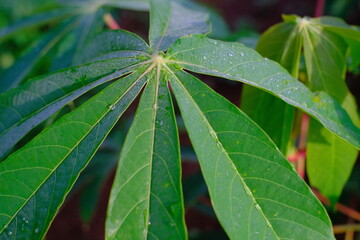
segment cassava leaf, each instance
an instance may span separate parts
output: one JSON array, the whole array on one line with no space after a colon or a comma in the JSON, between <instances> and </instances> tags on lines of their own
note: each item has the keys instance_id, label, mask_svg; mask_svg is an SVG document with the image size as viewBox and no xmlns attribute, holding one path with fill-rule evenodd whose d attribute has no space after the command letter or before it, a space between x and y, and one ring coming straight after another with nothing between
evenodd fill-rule
<instances>
[{"instance_id":1,"label":"cassava leaf","mask_svg":"<svg viewBox=\"0 0 360 240\"><path fill-rule=\"evenodd\" d=\"M59 41L60 41L63 36L74 27L74 20L72 21L68 21L64 23L42 36L41 39L29 48L26 54L16 61L13 66L12 66L3 73L0 79L0 93L1 93L16 86L23 81L39 60L42 57Z\"/></svg>"},{"instance_id":2,"label":"cassava leaf","mask_svg":"<svg viewBox=\"0 0 360 240\"><path fill-rule=\"evenodd\" d=\"M232 239L261 239L334 239L331 223L323 207L302 179L298 176L289 163L277 149L275 145L265 133L250 119L235 106L194 77L183 71L169 70L171 83L187 129L200 163L205 180L208 186L214 209L221 223L228 235Z\"/></svg>"},{"instance_id":3,"label":"cassava leaf","mask_svg":"<svg viewBox=\"0 0 360 240\"><path fill-rule=\"evenodd\" d=\"M150 20L151 22L149 36L150 45L154 50L161 51L166 50L177 38L194 33L207 33L209 30L208 17L209 17L207 13L193 9L191 2L186 1L164 0L150 0Z\"/></svg>"},{"instance_id":4,"label":"cassava leaf","mask_svg":"<svg viewBox=\"0 0 360 240\"><path fill-rule=\"evenodd\" d=\"M360 129L355 126L347 114L335 100L325 93L313 93L305 86L300 82L293 78L280 66L275 62L263 58L253 50L247 48L239 43L230 43L209 39L200 35L193 35L180 38L169 49L167 53L168 61L172 62L183 68L199 73L217 76L246 83L271 93L282 99L286 102L304 111L317 119L327 128L356 147L360 149Z\"/></svg>"},{"instance_id":5,"label":"cassava leaf","mask_svg":"<svg viewBox=\"0 0 360 240\"><path fill-rule=\"evenodd\" d=\"M49 225L68 192L71 188L81 171L86 165L119 117L126 109L140 91L146 79L141 71L119 80L108 87L74 111L60 119L23 147L0 164L0 203L0 229L0 239L42 239ZM66 133L71 132L71 137Z\"/></svg>"},{"instance_id":6,"label":"cassava leaf","mask_svg":"<svg viewBox=\"0 0 360 240\"><path fill-rule=\"evenodd\" d=\"M63 70L43 76L29 82L23 86L8 91L0 95L0 158L3 158L10 149L27 133L34 127L53 114L67 103L73 100L87 91L105 82L118 78L132 70L135 65L143 64L138 59L132 58L127 58L123 59L117 59L93 63L86 65Z\"/></svg>"},{"instance_id":7,"label":"cassava leaf","mask_svg":"<svg viewBox=\"0 0 360 240\"><path fill-rule=\"evenodd\" d=\"M301 26L301 34L304 44L304 55L310 86L313 90L324 91L337 100L348 113L354 123L359 126L360 122L355 101L348 89L345 82L346 56L347 46L346 42L336 34L325 29L320 25L314 24L310 21ZM357 157L357 149L351 145L330 132L322 126L312 119L310 122L307 145L307 167L310 184L316 187L335 204L342 190L350 175L352 168Z\"/></svg>"},{"instance_id":8,"label":"cassava leaf","mask_svg":"<svg viewBox=\"0 0 360 240\"><path fill-rule=\"evenodd\" d=\"M109 201L108 215L106 223L106 233L107 239L186 239L182 191L181 184L179 143L173 107L167 85L158 66L157 71L149 81L141 100L134 121L127 136L121 155L119 165Z\"/></svg>"},{"instance_id":9,"label":"cassava leaf","mask_svg":"<svg viewBox=\"0 0 360 240\"><path fill-rule=\"evenodd\" d=\"M116 7L124 9L135 10L142 11L149 10L149 0L130 0L132 1L126 0L104 0L100 2L105 5Z\"/></svg>"},{"instance_id":10,"label":"cassava leaf","mask_svg":"<svg viewBox=\"0 0 360 240\"><path fill-rule=\"evenodd\" d=\"M247 85L243 87L241 98L241 110L243 111L263 129L271 138L281 151L284 154L286 154L288 147L291 135L293 124L294 119L295 111L294 107L284 102L280 99L268 93L254 87Z\"/></svg>"},{"instance_id":11,"label":"cassava leaf","mask_svg":"<svg viewBox=\"0 0 360 240\"><path fill-rule=\"evenodd\" d=\"M286 103L280 99L266 92L246 84L243 88L241 106L242 110L258 124L273 140L284 154L286 154L291 135L294 118L294 107ZM298 32L295 23L290 23L286 22L273 26L261 36L257 45L256 50L263 56L278 62L290 72L293 77L297 78L302 44L302 38L297 34Z\"/></svg>"},{"instance_id":12,"label":"cassava leaf","mask_svg":"<svg viewBox=\"0 0 360 240\"><path fill-rule=\"evenodd\" d=\"M22 30L30 27L34 27L38 25L44 24L59 19L68 17L77 13L78 12L73 10L75 9L63 8L65 9L58 9L50 11L43 13L36 14L17 21L8 26L1 29L0 30L0 41L1 41Z\"/></svg>"},{"instance_id":13,"label":"cassava leaf","mask_svg":"<svg viewBox=\"0 0 360 240\"><path fill-rule=\"evenodd\" d=\"M110 31L104 31L96 35L88 44L84 50L82 57L83 58L82 62L95 61L106 59L122 57L132 57L140 55L146 55L149 47L144 40L135 34L124 30L114 30Z\"/></svg>"}]
</instances>

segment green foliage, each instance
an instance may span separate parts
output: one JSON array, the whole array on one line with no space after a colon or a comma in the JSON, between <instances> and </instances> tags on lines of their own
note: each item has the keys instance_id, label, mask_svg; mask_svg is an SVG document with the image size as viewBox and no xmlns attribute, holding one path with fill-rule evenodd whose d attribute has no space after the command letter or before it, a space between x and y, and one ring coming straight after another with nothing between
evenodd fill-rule
<instances>
[{"instance_id":1,"label":"green foliage","mask_svg":"<svg viewBox=\"0 0 360 240\"><path fill-rule=\"evenodd\" d=\"M274 27L263 38L270 38L275 33L273 42L283 53L272 52L276 47L259 47L259 51L284 64L285 68L241 44L209 39L205 35L209 30L209 16L204 9L186 1L151 0L150 5L149 45L137 35L121 30L102 32L95 35L99 28L96 24L104 13L95 2L92 11L80 16L68 32L61 26L38 43L39 49L35 48L16 64L25 64L54 44L51 39L70 32L81 42L74 41L68 46L62 45L58 56L70 65L86 64L64 69L29 80L25 83L0 95L0 168L0 239L42 239L66 196L120 117L141 92L140 104L123 146L109 202L106 223L106 239L187 239L181 179L180 147L174 107L170 91L172 89L200 164L217 217L230 238L299 239L334 239L331 222L324 208L306 184L294 170L276 145L286 152L295 107L314 117L319 136L329 135L340 147L355 150L360 148L360 130L352 122L356 122L352 111L355 107L347 92L342 98L332 92L318 92L327 89L319 78L330 65L318 66L318 72L310 68L319 60L305 49L306 66L309 72L310 88L296 80L300 58L300 49L327 36L318 37L317 27L322 25L315 20L308 43L296 34L304 34L303 21L293 16L279 27ZM273 107L284 110L279 120L268 121L274 126L278 123L284 124L283 132L278 130L269 133L276 143L259 126L237 107L208 87L189 72L204 74L241 82L253 87L245 96L265 93L260 102L262 108L275 98L277 102ZM97 94L47 127L22 147L16 145L24 136L67 104L100 85L105 86ZM341 47L328 53L320 46L317 54L338 54L332 74L342 78L345 67L344 40L337 35L344 36L355 29L336 26L329 25L329 35L335 34ZM141 10L149 8L146 1L107 1L100 2L105 5ZM39 24L46 20L36 18L2 30L4 36L26 27ZM275 127L265 127L267 114L262 113L260 126L267 130ZM331 88L344 85L344 81L336 79ZM83 216L87 219L93 207L83 210ZM284 43L279 43L278 37L289 36ZM4 90L17 85L7 81ZM257 116L260 111L254 111L250 115ZM35 64L36 59L29 63L30 67ZM28 70L19 74L24 77ZM94 36L90 42L87 36ZM352 52L358 47L354 44ZM357 39L351 38L353 44Z\"/></svg>"},{"instance_id":2,"label":"green foliage","mask_svg":"<svg viewBox=\"0 0 360 240\"><path fill-rule=\"evenodd\" d=\"M264 33L258 42L257 50L265 56L278 61L291 72L294 77L298 76L300 71L300 56L303 50L307 78L305 84L318 94L327 93L335 99L347 112L354 123L360 127L360 121L355 100L348 89L345 80L348 56L351 60L351 69L359 65L357 58L353 53L357 51L360 45L360 32L356 27L350 26L338 19L329 17L312 18L301 18L290 14L290 16L284 16L284 22L274 26ZM359 151L350 144L334 134L314 119L310 119L307 146L307 171L311 185L315 186L335 204L344 186L348 179ZM289 145L292 129L290 124L283 124L292 121L288 106L281 103L276 99L267 94L246 86L244 90L242 106L251 117L264 128L285 154ZM278 112L278 121L266 121L265 117L272 112ZM317 96L312 98L315 104L322 104L321 97ZM254 103L257 98L261 100ZM278 128L284 130L279 132ZM278 39L285 39L283 42Z\"/></svg>"}]
</instances>

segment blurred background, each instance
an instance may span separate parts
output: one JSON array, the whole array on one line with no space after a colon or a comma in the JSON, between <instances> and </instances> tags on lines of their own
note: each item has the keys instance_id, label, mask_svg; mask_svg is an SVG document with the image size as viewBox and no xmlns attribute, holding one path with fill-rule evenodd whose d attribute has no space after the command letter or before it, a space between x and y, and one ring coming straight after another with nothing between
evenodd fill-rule
<instances>
[{"instance_id":1,"label":"blurred background","mask_svg":"<svg viewBox=\"0 0 360 240\"><path fill-rule=\"evenodd\" d=\"M132 120L137 104L136 100L117 124L79 179L74 188L59 212L48 232L47 239L52 240L74 239L79 240L97 240L104 239L104 231L107 203L114 175L122 144ZM205 6L215 13L212 20L214 32L209 36L227 41L239 41L250 47L255 47L259 35L271 26L282 21L281 14L295 14L301 16L314 16L317 1L311 0L295 1L291 0L199 0L199 3ZM217 221L212 208L196 157L192 148L181 118L178 117L180 135L183 171L183 184L186 212L186 221L189 233L189 239L227 239L226 235ZM55 22L20 32L14 37L0 43L0 77L11 68L16 59L23 56L43 34L54 28ZM58 0L0 0L0 29L15 21L34 14L56 9L59 5ZM132 31L146 39L149 25L147 12L113 9L107 9L122 29ZM323 15L340 17L350 24L355 25L360 25L360 0L327 0L325 6ZM344 190L339 202L360 213L360 163L359 158L349 181ZM198 76L216 91L224 96L238 106L240 103L241 83L217 79L213 77ZM52 69L52 63L51 59L65 48L67 43L74 40L68 39L64 43L48 52L28 74L28 78L45 73ZM28 139L38 131L83 102L100 89L96 88L65 107L57 115L40 126L28 135ZM360 78L357 72L347 74L347 84L360 105ZM355 220L339 212L329 208L328 210L334 225L350 223L355 223ZM349 238L342 234L337 235L337 239L360 239L360 234L354 234ZM26 139L18 145L25 144ZM104 23L102 27L106 28Z\"/></svg>"}]
</instances>

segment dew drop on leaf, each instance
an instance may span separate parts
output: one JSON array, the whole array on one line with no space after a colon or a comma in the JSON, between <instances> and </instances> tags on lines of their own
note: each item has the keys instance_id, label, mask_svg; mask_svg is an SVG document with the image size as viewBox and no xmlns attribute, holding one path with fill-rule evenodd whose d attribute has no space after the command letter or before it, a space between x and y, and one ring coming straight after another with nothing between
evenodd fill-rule
<instances>
[{"instance_id":1,"label":"dew drop on leaf","mask_svg":"<svg viewBox=\"0 0 360 240\"><path fill-rule=\"evenodd\" d=\"M319 103L321 100L320 96L317 95L312 98L312 99L315 103Z\"/></svg>"},{"instance_id":2,"label":"dew drop on leaf","mask_svg":"<svg viewBox=\"0 0 360 240\"><path fill-rule=\"evenodd\" d=\"M269 59L265 57L264 59L265 61L269 60Z\"/></svg>"},{"instance_id":3,"label":"dew drop on leaf","mask_svg":"<svg viewBox=\"0 0 360 240\"><path fill-rule=\"evenodd\" d=\"M157 127L159 127L163 125L163 121L161 119L159 122L159 120L155 122Z\"/></svg>"},{"instance_id":4,"label":"dew drop on leaf","mask_svg":"<svg viewBox=\"0 0 360 240\"><path fill-rule=\"evenodd\" d=\"M22 218L22 219L26 224L30 222L25 218Z\"/></svg>"},{"instance_id":5,"label":"dew drop on leaf","mask_svg":"<svg viewBox=\"0 0 360 240\"><path fill-rule=\"evenodd\" d=\"M108 107L111 111L115 109L117 107L114 105L109 105L109 107Z\"/></svg>"},{"instance_id":6,"label":"dew drop on leaf","mask_svg":"<svg viewBox=\"0 0 360 240\"><path fill-rule=\"evenodd\" d=\"M240 52L240 55L243 57L246 55L242 52Z\"/></svg>"},{"instance_id":7,"label":"dew drop on leaf","mask_svg":"<svg viewBox=\"0 0 360 240\"><path fill-rule=\"evenodd\" d=\"M35 233L39 233L39 228L35 228L34 231Z\"/></svg>"},{"instance_id":8,"label":"dew drop on leaf","mask_svg":"<svg viewBox=\"0 0 360 240\"><path fill-rule=\"evenodd\" d=\"M11 232L10 230L8 233L9 236L13 234L12 230Z\"/></svg>"}]
</instances>

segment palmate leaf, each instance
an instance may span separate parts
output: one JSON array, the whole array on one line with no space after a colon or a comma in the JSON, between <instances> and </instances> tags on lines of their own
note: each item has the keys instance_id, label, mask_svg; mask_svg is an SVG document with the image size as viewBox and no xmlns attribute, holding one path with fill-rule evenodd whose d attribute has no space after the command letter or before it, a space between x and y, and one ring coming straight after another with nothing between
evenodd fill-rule
<instances>
[{"instance_id":1,"label":"palmate leaf","mask_svg":"<svg viewBox=\"0 0 360 240\"><path fill-rule=\"evenodd\" d=\"M303 20L297 20L302 24L301 29L301 37L303 37L304 47L304 55L310 86L313 90L324 91L337 100L348 113L354 123L359 126L360 122L355 101L347 87L345 81L346 60L347 44L341 37L318 24L313 24L312 21ZM309 179L311 184L319 189L321 193L328 197L335 204L342 190L350 175L353 166L356 160L358 151L350 144L333 134L318 123L313 119L311 119L309 128L307 146L307 167ZM322 59L328 59L326 62Z\"/></svg>"},{"instance_id":2,"label":"palmate leaf","mask_svg":"<svg viewBox=\"0 0 360 240\"><path fill-rule=\"evenodd\" d=\"M146 80L143 73L139 71L114 83L74 111L57 121L24 147L1 163L0 168L0 197L1 201L0 210L0 224L2 228L0 232L1 239L19 239L24 238L39 239L46 233L47 227L56 213L66 194L70 189L79 173L85 166L116 121L140 91ZM62 137L68 132L72 133L66 137Z\"/></svg>"},{"instance_id":3,"label":"palmate leaf","mask_svg":"<svg viewBox=\"0 0 360 240\"><path fill-rule=\"evenodd\" d=\"M239 237L246 239L333 239L331 224L322 205L314 196L311 191L296 173L269 138L261 129L236 107L228 101L214 92L194 77L182 71L170 70L169 77L187 129L199 160L204 177L208 186L214 209L228 236L232 239L239 239Z\"/></svg>"},{"instance_id":4,"label":"palmate leaf","mask_svg":"<svg viewBox=\"0 0 360 240\"><path fill-rule=\"evenodd\" d=\"M173 107L167 85L158 66L157 72L153 74L143 94L133 123L123 147L119 165L109 201L108 215L106 223L106 233L107 239L186 239L186 235L181 184L179 143Z\"/></svg>"},{"instance_id":5,"label":"palmate leaf","mask_svg":"<svg viewBox=\"0 0 360 240\"><path fill-rule=\"evenodd\" d=\"M328 129L357 148L360 149L360 130L352 122L347 114L335 100L325 93L313 93L308 88L298 81L290 76L283 68L274 62L263 58L253 50L247 48L243 45L239 43L231 43L214 40L198 35L186 37L180 38L168 49L168 60L184 68L195 72L217 76L246 83L269 92L284 100L286 102L300 109L309 114L318 120Z\"/></svg>"},{"instance_id":6,"label":"palmate leaf","mask_svg":"<svg viewBox=\"0 0 360 240\"><path fill-rule=\"evenodd\" d=\"M321 25L323 28L329 31L333 32L342 37L343 37L349 46L350 54L352 62L351 63L351 69L352 69L360 65L360 28L356 26L352 26L347 24L347 23L342 20L338 18L326 16L318 18L312 19L311 18L311 22Z\"/></svg>"},{"instance_id":7,"label":"palmate leaf","mask_svg":"<svg viewBox=\"0 0 360 240\"><path fill-rule=\"evenodd\" d=\"M179 144L173 108L167 84L170 80L191 138L201 163L217 215L231 238L237 238L243 233L250 237L258 235L268 239L297 238L333 239L330 222L322 206L310 190L289 165L273 143L257 125L235 107L189 74L178 70L187 66L176 57L184 53L178 51L181 41L198 40L203 46L211 48L209 53L205 52L190 56L196 60L207 58L216 50L219 56L212 55L214 63L210 68L220 74L224 65L231 66L233 59L259 62L259 69L263 69L266 76L273 74L287 80L290 87L295 84L287 72L271 61L262 59L259 55L241 45L209 40L202 36L184 37L174 44L166 54L157 52L184 34L188 34L190 25L205 26L206 18L199 19L197 14L189 15L185 25L186 31L180 31L173 36L179 25L174 19L177 9L172 1L162 9L170 12L163 15L151 14L150 48L149 53L134 57L116 59L107 46L90 58L95 59L103 53L112 59L91 64L63 71L69 85L68 92L77 91L77 86L85 87L94 82L100 83L118 77L116 68L124 73L133 73L115 82L77 109L51 125L37 137L0 163L0 200L0 224L4 224L0 236L5 239L25 236L31 240L43 237L53 217L73 183L124 110L147 82L135 119L125 143L110 200L106 228L106 237L110 239L186 238L180 178ZM345 125L341 130L355 131L345 112L332 101L328 96L324 95L322 108L310 108L313 113L336 126ZM306 92L291 99L291 92L282 94L274 82L259 86L294 104L299 100L301 105L313 103L311 92L302 85L295 85ZM21 88L15 89L4 94L9 94L7 105L10 110L13 101L20 101L17 108L25 108L26 94L28 87L34 91L38 79ZM218 74L254 85L257 77L261 77L261 71L254 73L251 65L241 69L233 69L232 75ZM57 88L41 96L51 96L49 102L62 97L64 93ZM113 42L116 50L134 51L131 46L123 48L120 42ZM80 68L93 67L87 75L82 75ZM188 44L187 53L194 54L194 44ZM151 7L156 9L161 1L153 0ZM38 111L40 104L30 107L31 111ZM203 31L203 27L195 27L194 32ZM73 82L77 79L81 79L78 85ZM121 37L125 32L118 32ZM99 75L106 80L99 80ZM13 182L18 184L11 187Z\"/></svg>"},{"instance_id":8,"label":"palmate leaf","mask_svg":"<svg viewBox=\"0 0 360 240\"><path fill-rule=\"evenodd\" d=\"M79 67L72 68L59 71L29 82L23 86L6 92L0 96L0 158L3 158L10 149L27 133L32 129L57 111L67 103L73 100L87 91L105 82L118 78L131 71L136 64L140 64L140 60L133 58L120 59L110 60L93 63Z\"/></svg>"}]
</instances>

